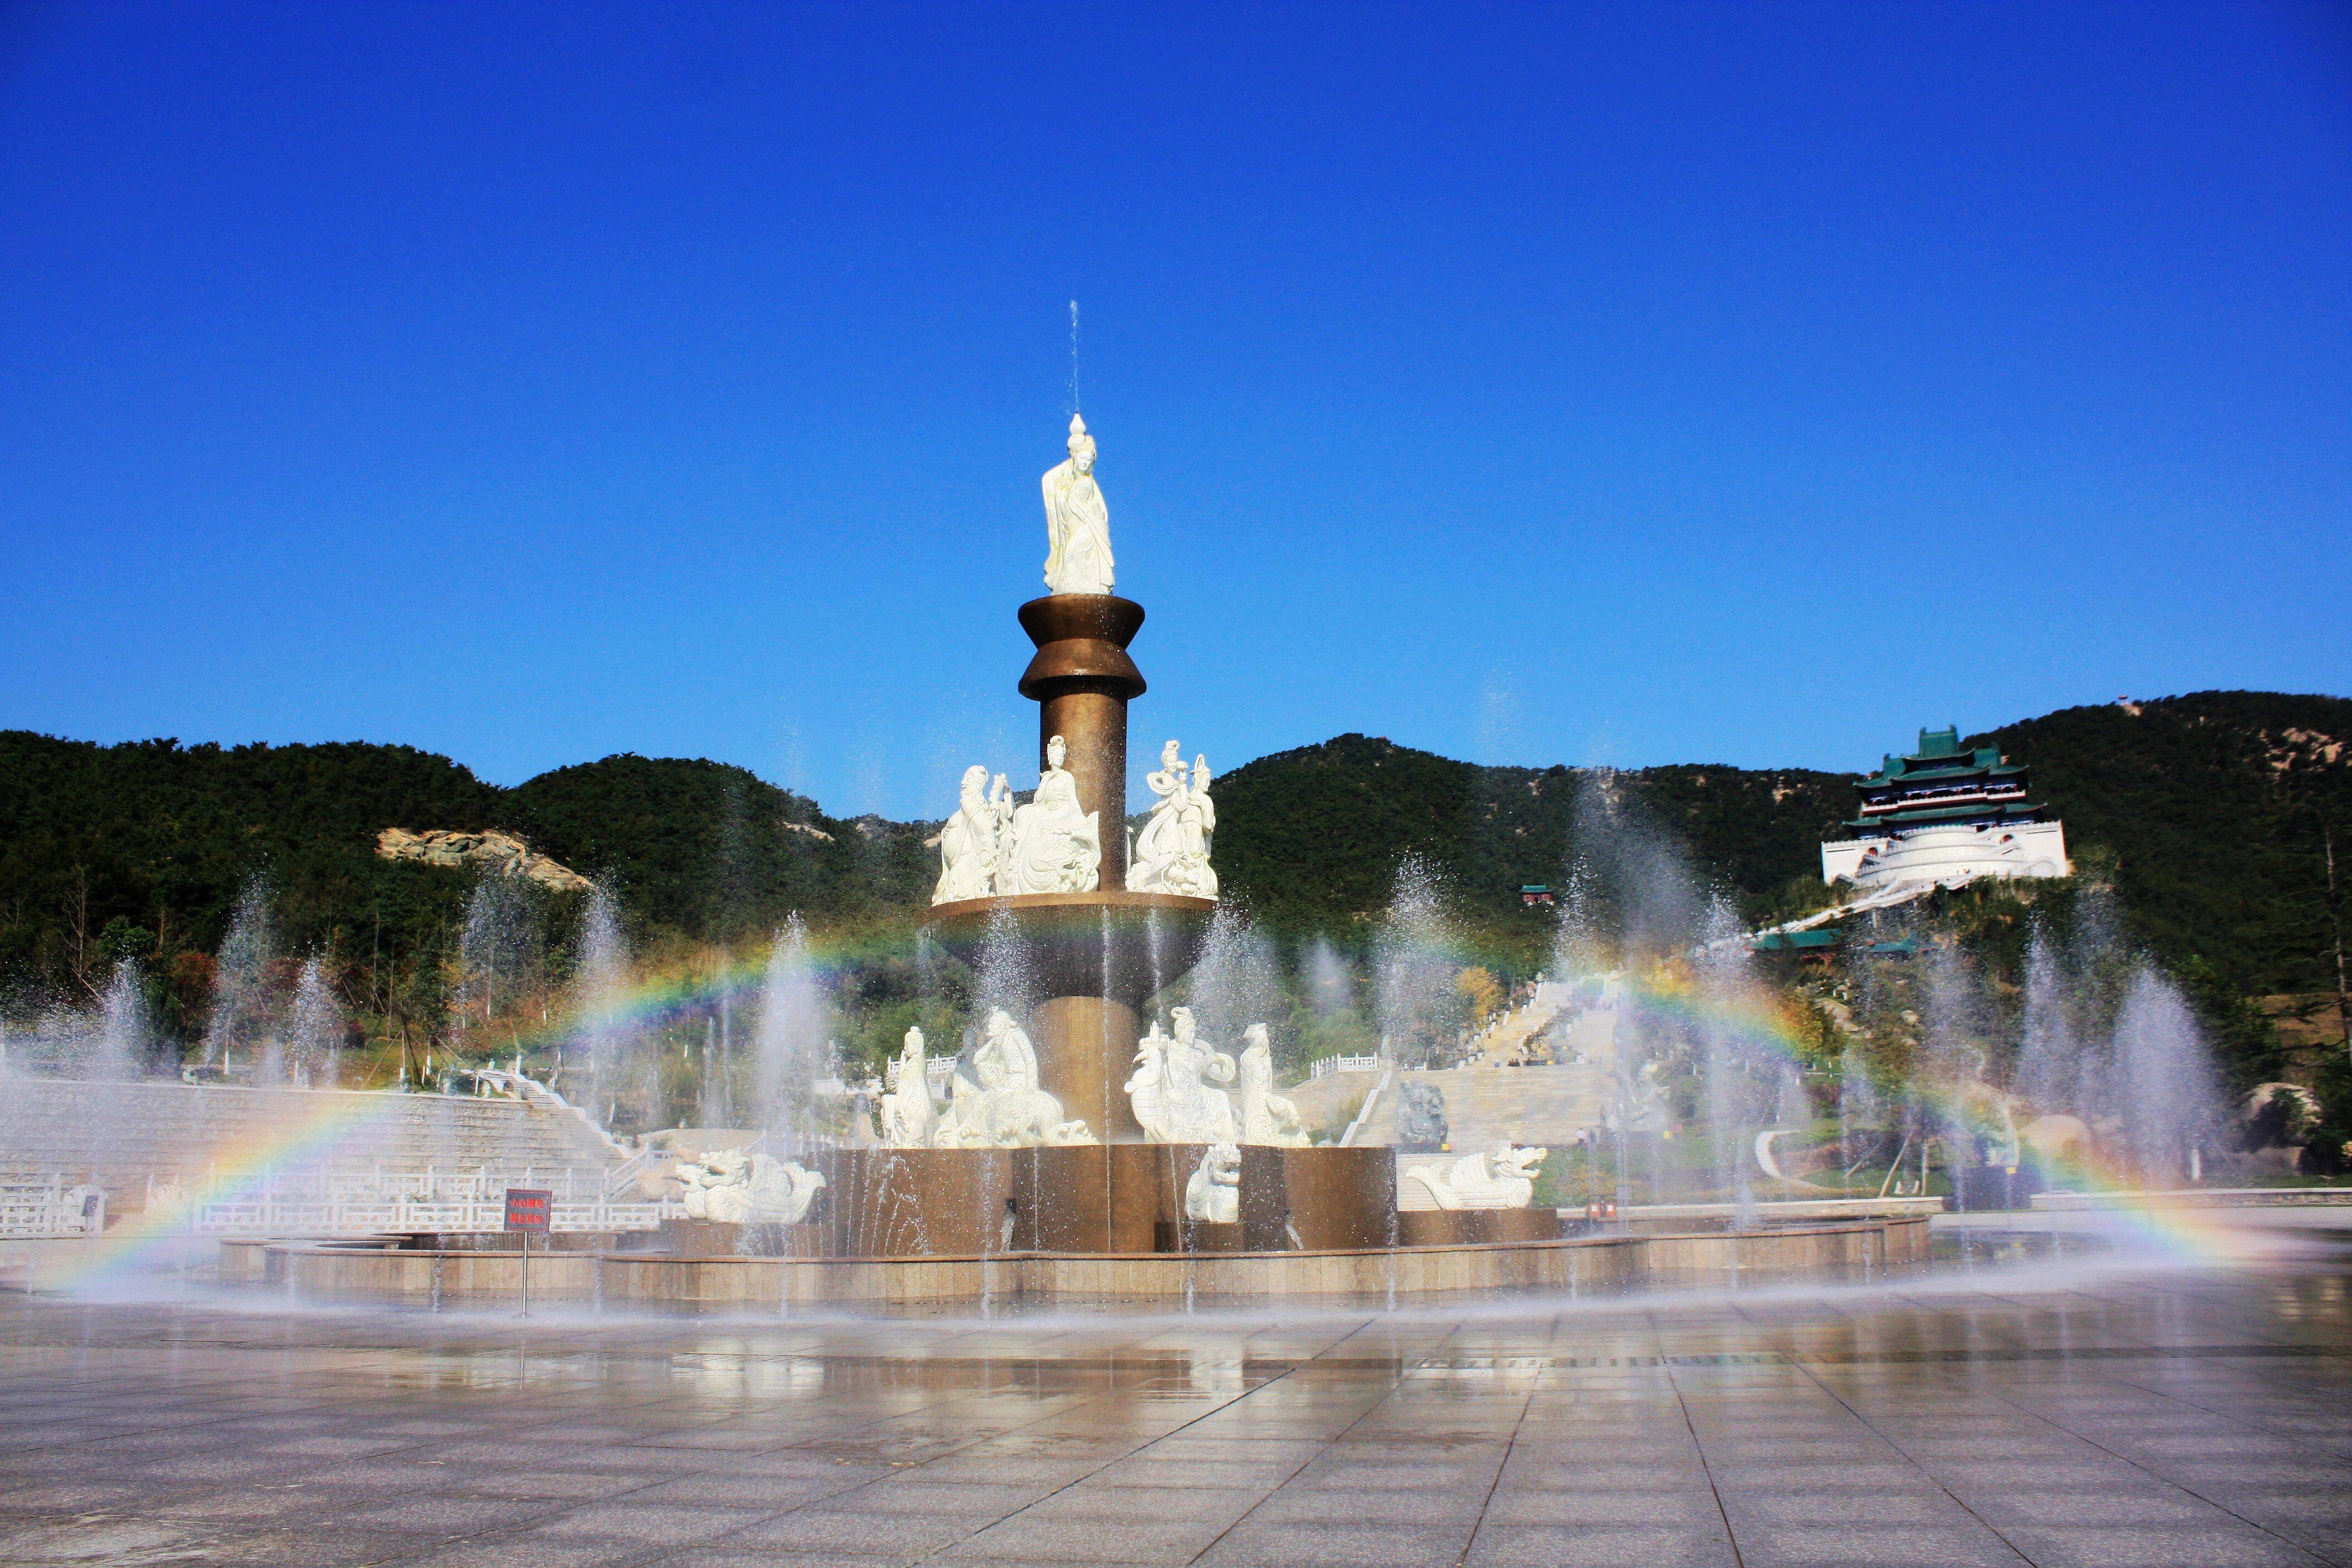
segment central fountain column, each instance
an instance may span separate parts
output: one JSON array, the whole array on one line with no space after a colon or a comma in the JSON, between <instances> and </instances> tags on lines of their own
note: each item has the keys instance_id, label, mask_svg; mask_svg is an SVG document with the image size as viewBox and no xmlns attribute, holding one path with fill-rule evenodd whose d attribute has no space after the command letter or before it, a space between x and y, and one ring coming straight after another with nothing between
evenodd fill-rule
<instances>
[{"instance_id":1,"label":"central fountain column","mask_svg":"<svg viewBox=\"0 0 2352 1568\"><path fill-rule=\"evenodd\" d=\"M1146 682L1126 649L1146 617L1141 605L1115 595L1056 594L1022 605L1017 616L1038 649L1018 683L1021 694L1040 702L1039 762L1043 768L1046 745L1058 733L1067 747L1066 768L1075 777L1081 809L1097 814L1102 852L1098 887L1107 892L1125 889L1128 849L1125 805L1127 774L1126 703L1146 691Z\"/></svg>"},{"instance_id":2,"label":"central fountain column","mask_svg":"<svg viewBox=\"0 0 2352 1568\"><path fill-rule=\"evenodd\" d=\"M1101 842L1099 891L1122 892L1126 885L1127 703L1146 689L1145 680L1126 649L1146 617L1141 605L1112 595L1055 594L1027 602L1017 614L1037 650L1019 683L1020 693L1040 703L1039 753L1041 768L1049 741L1062 736L1082 810L1096 814ZM1029 1030L1040 1047L1041 1080L1073 1116L1082 1116L1108 1142L1132 1140L1142 1135L1122 1085L1142 1030L1137 1008L1098 981L1078 994L1052 994L1031 1011Z\"/></svg>"}]
</instances>

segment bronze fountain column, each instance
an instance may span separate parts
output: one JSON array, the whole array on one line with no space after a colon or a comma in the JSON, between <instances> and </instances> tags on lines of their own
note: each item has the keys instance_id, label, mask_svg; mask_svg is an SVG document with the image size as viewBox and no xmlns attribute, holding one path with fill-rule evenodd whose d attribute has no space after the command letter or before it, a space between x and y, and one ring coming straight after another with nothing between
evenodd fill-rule
<instances>
[{"instance_id":1,"label":"bronze fountain column","mask_svg":"<svg viewBox=\"0 0 2352 1568\"><path fill-rule=\"evenodd\" d=\"M1146 617L1140 604L1110 595L1050 595L1022 605L1017 616L1037 650L1019 682L1020 693L1039 702L1039 767L1053 737L1062 737L1082 810L1095 815L1101 841L1098 891L1117 894L1126 889L1127 703L1146 690L1146 682L1126 649ZM1141 1033L1136 996L1115 994L1127 987L1076 984L1086 977L1070 975L1030 1012L1031 1033L1039 1044L1043 1086L1107 1142L1132 1141L1142 1136L1123 1086ZM1106 925L1118 917L1103 908L1091 916Z\"/></svg>"}]
</instances>

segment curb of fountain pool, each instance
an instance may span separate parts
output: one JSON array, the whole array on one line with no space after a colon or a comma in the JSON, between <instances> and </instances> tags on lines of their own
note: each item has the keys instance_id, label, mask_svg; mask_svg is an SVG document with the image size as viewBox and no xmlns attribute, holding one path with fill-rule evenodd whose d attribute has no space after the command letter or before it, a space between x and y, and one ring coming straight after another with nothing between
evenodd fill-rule
<instances>
[{"instance_id":1,"label":"curb of fountain pool","mask_svg":"<svg viewBox=\"0 0 2352 1568\"><path fill-rule=\"evenodd\" d=\"M1622 1234L1548 1240L1378 1248L1214 1254L1071 1254L1034 1252L960 1257L815 1258L564 1252L532 1256L530 1284L534 1300L655 1312L734 1312L831 1307L880 1311L987 1304L1042 1306L1454 1297L1537 1290L1611 1292L1665 1280L1736 1279L1742 1284L1826 1275L1847 1277L1927 1260L1928 1221L1908 1216L1868 1221L1675 1235ZM513 1299L521 1282L517 1253L395 1251L374 1244L281 1240L224 1242L220 1279L282 1292L289 1300L437 1304Z\"/></svg>"}]
</instances>

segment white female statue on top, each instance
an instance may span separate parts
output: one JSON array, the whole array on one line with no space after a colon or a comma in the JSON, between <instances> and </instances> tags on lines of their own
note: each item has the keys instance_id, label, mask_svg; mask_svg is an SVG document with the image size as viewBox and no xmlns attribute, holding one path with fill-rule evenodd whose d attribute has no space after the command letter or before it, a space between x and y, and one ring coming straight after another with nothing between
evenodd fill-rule
<instances>
[{"instance_id":1,"label":"white female statue on top","mask_svg":"<svg viewBox=\"0 0 2352 1568\"><path fill-rule=\"evenodd\" d=\"M1098 887L1100 857L1098 814L1081 810L1075 776L1064 767L1068 752L1064 738L1055 734L1048 742L1045 765L1032 801L1014 809L1003 837L994 890L997 895L1090 891Z\"/></svg>"},{"instance_id":2,"label":"white female statue on top","mask_svg":"<svg viewBox=\"0 0 2352 1568\"><path fill-rule=\"evenodd\" d=\"M1093 474L1097 448L1081 418L1074 415L1069 426L1068 459L1043 475L1042 488L1049 536L1049 554L1045 566L1045 582L1052 594L1110 595L1113 591L1114 565L1108 532L1107 504Z\"/></svg>"}]
</instances>

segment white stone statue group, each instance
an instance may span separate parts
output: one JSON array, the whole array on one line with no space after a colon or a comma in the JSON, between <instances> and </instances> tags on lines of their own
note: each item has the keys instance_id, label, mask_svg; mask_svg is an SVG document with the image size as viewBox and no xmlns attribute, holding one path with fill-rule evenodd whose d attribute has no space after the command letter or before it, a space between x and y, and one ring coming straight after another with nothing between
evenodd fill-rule
<instances>
[{"instance_id":1,"label":"white stone statue group","mask_svg":"<svg viewBox=\"0 0 2352 1568\"><path fill-rule=\"evenodd\" d=\"M1147 1140L1153 1142L1305 1146L1308 1141L1295 1104L1273 1091L1273 1068L1267 1031L1262 1023L1247 1026L1239 1059L1198 1038L1196 1020L1189 1008L1178 1006L1171 1011L1172 1035L1162 1032L1156 1018L1135 1057L1136 1069L1124 1087ZM1235 1092L1219 1087L1237 1082Z\"/></svg>"},{"instance_id":2,"label":"white stone statue group","mask_svg":"<svg viewBox=\"0 0 2352 1568\"><path fill-rule=\"evenodd\" d=\"M1081 810L1075 776L1064 767L1068 752L1063 736L1050 739L1038 786L1030 803L1014 805L1006 776L997 773L992 787L987 768L975 763L964 773L958 806L940 836L941 871L931 901L935 904L1014 894L1093 891L1098 885L1101 851L1098 814Z\"/></svg>"},{"instance_id":3,"label":"white stone statue group","mask_svg":"<svg viewBox=\"0 0 2352 1568\"><path fill-rule=\"evenodd\" d=\"M678 1166L682 1205L688 1217L736 1224L801 1224L826 1181L822 1173L806 1170L797 1163L733 1149L713 1149Z\"/></svg>"},{"instance_id":4,"label":"white stone statue group","mask_svg":"<svg viewBox=\"0 0 2352 1568\"><path fill-rule=\"evenodd\" d=\"M1038 1064L1033 1043L1004 1009L990 1011L979 1042L967 1057L959 1058L950 1082L950 1100L943 1111L933 1103L928 1081L926 1043L920 1028L908 1028L898 1061L898 1088L882 1097L881 1142L894 1148L979 1148L1095 1143L1084 1120L1065 1120L1061 1101L1040 1087Z\"/></svg>"},{"instance_id":5,"label":"white stone statue group","mask_svg":"<svg viewBox=\"0 0 2352 1568\"><path fill-rule=\"evenodd\" d=\"M1160 768L1146 776L1157 798L1149 820L1135 840L1127 879L1129 889L1217 899L1219 882L1211 864L1211 847L1215 823L1214 806L1208 791L1212 776L1204 756L1197 756L1188 773L1178 740L1170 739L1163 748Z\"/></svg>"}]
</instances>

